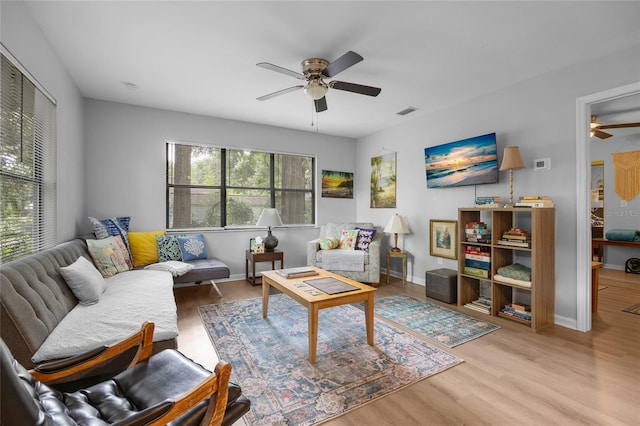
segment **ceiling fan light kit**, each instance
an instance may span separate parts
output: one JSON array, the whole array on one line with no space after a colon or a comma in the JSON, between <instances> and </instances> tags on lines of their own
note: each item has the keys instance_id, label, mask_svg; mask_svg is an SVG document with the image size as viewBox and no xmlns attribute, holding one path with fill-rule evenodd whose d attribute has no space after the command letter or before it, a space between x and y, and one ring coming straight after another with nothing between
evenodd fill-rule
<instances>
[{"instance_id":1,"label":"ceiling fan light kit","mask_svg":"<svg viewBox=\"0 0 640 426\"><path fill-rule=\"evenodd\" d=\"M309 58L302 61L301 66L302 74L264 61L255 65L273 71L288 75L301 80L306 80L306 85L298 85L262 96L256 99L262 101L294 91L304 89L305 94L312 98L314 102L316 112L321 112L327 110L327 104L325 96L329 90L329 88L339 90L375 97L381 92L380 88L352 83L333 80L329 82L325 82L325 78L330 78L363 60L363 57L353 51L349 51L334 61L330 62L321 58Z\"/></svg>"}]
</instances>

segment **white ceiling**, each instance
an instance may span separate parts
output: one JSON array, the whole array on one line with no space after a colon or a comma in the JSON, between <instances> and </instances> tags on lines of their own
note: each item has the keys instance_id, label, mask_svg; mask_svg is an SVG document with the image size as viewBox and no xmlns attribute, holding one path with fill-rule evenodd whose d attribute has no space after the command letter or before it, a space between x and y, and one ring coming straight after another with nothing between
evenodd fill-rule
<instances>
[{"instance_id":1,"label":"white ceiling","mask_svg":"<svg viewBox=\"0 0 640 426\"><path fill-rule=\"evenodd\" d=\"M358 138L417 117L505 87L540 74L601 56L640 43L640 2L519 2L439 2L361 1L349 2L141 1L137 2L51 1L28 1L27 6L85 97L323 133ZM297 79L255 66L259 62L268 62L299 72L302 59L316 56L332 61L350 49L362 55L365 60L337 75L335 79L383 88L377 98L335 90L327 93L328 111L318 114L318 126L312 128L312 102L301 90L262 102L255 98L300 83ZM402 118L395 113L412 105L419 111ZM125 82L137 84L138 90L127 89Z\"/></svg>"}]
</instances>

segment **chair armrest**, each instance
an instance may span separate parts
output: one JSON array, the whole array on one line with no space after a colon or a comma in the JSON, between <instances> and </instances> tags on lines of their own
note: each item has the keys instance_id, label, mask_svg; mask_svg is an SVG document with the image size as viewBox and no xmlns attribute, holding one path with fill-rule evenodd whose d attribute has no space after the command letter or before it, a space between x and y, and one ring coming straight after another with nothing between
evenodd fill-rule
<instances>
[{"instance_id":1,"label":"chair armrest","mask_svg":"<svg viewBox=\"0 0 640 426\"><path fill-rule=\"evenodd\" d=\"M203 425L220 425L224 417L226 409L228 397L228 387L232 369L230 364L220 360L215 368L215 372L196 387L185 393L183 396L176 400L174 404L166 414L150 423L150 426L159 426L164 425L180 416L192 408L199 403L209 398L209 404L205 415L200 424Z\"/></svg>"},{"instance_id":2,"label":"chair armrest","mask_svg":"<svg viewBox=\"0 0 640 426\"><path fill-rule=\"evenodd\" d=\"M78 356L62 360L46 363L31 370L28 372L36 379L44 383L56 381L90 369L100 365L114 358L128 350L137 346L139 348L129 366L130 367L149 358L152 352L154 323L146 322L142 324L140 330L129 337L111 346L100 348L94 350Z\"/></svg>"}]
</instances>

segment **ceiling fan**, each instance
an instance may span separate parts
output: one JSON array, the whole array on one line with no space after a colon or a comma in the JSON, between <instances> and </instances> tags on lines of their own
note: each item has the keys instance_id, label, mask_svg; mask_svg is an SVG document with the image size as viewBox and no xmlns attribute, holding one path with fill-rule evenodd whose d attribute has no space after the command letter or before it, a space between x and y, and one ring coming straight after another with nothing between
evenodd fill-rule
<instances>
[{"instance_id":1,"label":"ceiling fan","mask_svg":"<svg viewBox=\"0 0 640 426\"><path fill-rule=\"evenodd\" d=\"M327 104L325 96L329 89L341 90L375 97L381 92L380 88L335 80L327 82L324 80L332 77L363 60L363 57L353 51L349 51L331 63L323 58L309 58L302 61L301 64L302 74L270 63L264 62L256 64L257 66L291 76L300 80L306 80L305 84L297 85L259 97L256 99L262 101L291 92L301 89L314 100L315 108L316 112L321 112L327 110Z\"/></svg>"},{"instance_id":2,"label":"ceiling fan","mask_svg":"<svg viewBox=\"0 0 640 426\"><path fill-rule=\"evenodd\" d=\"M603 130L610 129L640 127L640 122L630 123L623 123L617 124L603 125L597 122L597 116L592 114L590 126L591 130L591 136L597 137L601 139L606 139L613 136L612 134L601 131Z\"/></svg>"}]
</instances>

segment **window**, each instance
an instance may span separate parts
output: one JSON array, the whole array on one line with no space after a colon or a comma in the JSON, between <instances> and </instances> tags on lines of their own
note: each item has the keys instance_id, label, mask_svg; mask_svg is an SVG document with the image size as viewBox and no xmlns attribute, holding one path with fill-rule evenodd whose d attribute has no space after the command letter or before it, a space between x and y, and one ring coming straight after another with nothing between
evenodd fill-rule
<instances>
[{"instance_id":1,"label":"window","mask_svg":"<svg viewBox=\"0 0 640 426\"><path fill-rule=\"evenodd\" d=\"M173 143L167 144L167 229L200 228L255 225L263 207L277 207L284 225L314 224L315 218L314 161L313 157Z\"/></svg>"},{"instance_id":2,"label":"window","mask_svg":"<svg viewBox=\"0 0 640 426\"><path fill-rule=\"evenodd\" d=\"M2 53L0 115L0 262L6 262L45 249L55 244L56 230L56 108L54 103Z\"/></svg>"}]
</instances>

